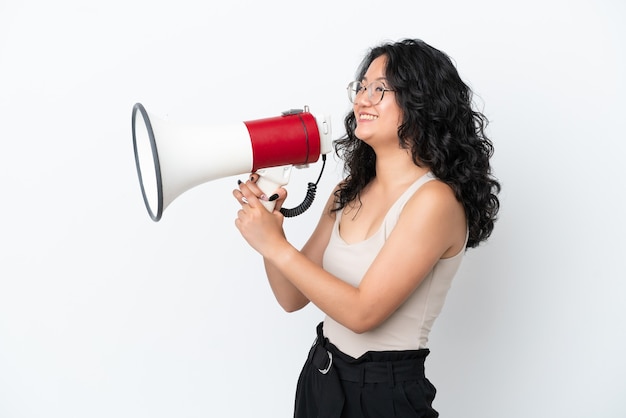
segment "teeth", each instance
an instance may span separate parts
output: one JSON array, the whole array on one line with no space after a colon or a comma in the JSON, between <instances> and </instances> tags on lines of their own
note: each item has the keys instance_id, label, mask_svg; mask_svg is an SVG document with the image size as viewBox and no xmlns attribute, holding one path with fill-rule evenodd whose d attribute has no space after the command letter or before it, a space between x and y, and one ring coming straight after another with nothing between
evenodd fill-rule
<instances>
[{"instance_id":1,"label":"teeth","mask_svg":"<svg viewBox=\"0 0 626 418\"><path fill-rule=\"evenodd\" d=\"M368 120L372 120L377 119L378 116L366 114L361 114L360 117L360 119Z\"/></svg>"}]
</instances>

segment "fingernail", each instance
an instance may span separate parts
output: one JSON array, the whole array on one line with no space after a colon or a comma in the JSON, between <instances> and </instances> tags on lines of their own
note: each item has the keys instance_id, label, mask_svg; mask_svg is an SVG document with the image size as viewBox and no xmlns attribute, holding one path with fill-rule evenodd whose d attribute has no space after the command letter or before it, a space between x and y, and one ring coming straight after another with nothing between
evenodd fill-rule
<instances>
[{"instance_id":1,"label":"fingernail","mask_svg":"<svg viewBox=\"0 0 626 418\"><path fill-rule=\"evenodd\" d=\"M242 184L242 181L238 179L237 181L239 186L240 185Z\"/></svg>"},{"instance_id":2,"label":"fingernail","mask_svg":"<svg viewBox=\"0 0 626 418\"><path fill-rule=\"evenodd\" d=\"M269 201L276 201L274 200L278 199L279 195L277 194L272 194L274 195L270 196Z\"/></svg>"},{"instance_id":3,"label":"fingernail","mask_svg":"<svg viewBox=\"0 0 626 418\"><path fill-rule=\"evenodd\" d=\"M261 200L266 201L268 200L266 195L264 194L263 194L258 198Z\"/></svg>"}]
</instances>

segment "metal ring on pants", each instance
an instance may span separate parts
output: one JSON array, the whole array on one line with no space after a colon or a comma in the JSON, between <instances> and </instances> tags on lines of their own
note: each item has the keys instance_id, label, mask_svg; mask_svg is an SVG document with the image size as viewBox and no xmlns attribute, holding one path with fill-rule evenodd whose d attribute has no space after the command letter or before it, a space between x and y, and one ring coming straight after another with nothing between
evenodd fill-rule
<instances>
[{"instance_id":1,"label":"metal ring on pants","mask_svg":"<svg viewBox=\"0 0 626 418\"><path fill-rule=\"evenodd\" d=\"M430 406L436 390L424 376L424 360L429 353L429 349L381 352L369 352L356 359L342 352L323 336L322 323L317 326L317 338L310 352L298 382L295 418L313 417L338 418L349 415L346 411L354 410L352 393L373 390L378 394L384 392L389 394L388 406L382 408L397 410L404 408L409 410L410 415L404 413L396 416L415 416L436 417L438 413ZM415 392L415 396L407 396L402 385L409 385ZM424 398L411 407L408 397ZM419 409L419 413L413 413L413 409ZM359 416L358 410L351 416ZM385 417L391 417L395 415L390 413ZM358 404L357 408L367 408Z\"/></svg>"}]
</instances>

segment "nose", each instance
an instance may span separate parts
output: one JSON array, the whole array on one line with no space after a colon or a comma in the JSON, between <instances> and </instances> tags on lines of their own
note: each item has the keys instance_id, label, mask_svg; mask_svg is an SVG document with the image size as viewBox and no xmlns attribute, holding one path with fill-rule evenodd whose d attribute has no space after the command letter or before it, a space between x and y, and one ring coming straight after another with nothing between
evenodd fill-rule
<instances>
[{"instance_id":1,"label":"nose","mask_svg":"<svg viewBox=\"0 0 626 418\"><path fill-rule=\"evenodd\" d=\"M369 96L369 91L367 87L363 86L361 90L357 94L355 98L354 104L357 105L362 105L364 106L371 105L371 100Z\"/></svg>"}]
</instances>

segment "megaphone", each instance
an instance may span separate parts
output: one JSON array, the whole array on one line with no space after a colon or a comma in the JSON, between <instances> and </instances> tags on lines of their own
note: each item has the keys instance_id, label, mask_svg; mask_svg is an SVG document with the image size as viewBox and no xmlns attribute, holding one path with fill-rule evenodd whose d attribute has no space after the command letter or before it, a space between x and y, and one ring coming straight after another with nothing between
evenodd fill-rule
<instances>
[{"instance_id":1,"label":"megaphone","mask_svg":"<svg viewBox=\"0 0 626 418\"><path fill-rule=\"evenodd\" d=\"M132 132L136 166L144 202L150 216L155 223L160 220L165 209L182 193L200 184L220 178L254 172L259 174L258 186L268 196L273 195L278 188L288 184L292 167L305 167L322 157L325 164L325 157L332 149L330 116L326 115L313 115L306 105L303 110L297 109L284 112L279 116L224 125L182 125L169 122L149 114L141 103L135 103L132 112ZM309 189L302 207L292 210L281 210L287 216L295 216L310 206L317 184L309 183ZM274 209L274 202L262 201L269 211Z\"/></svg>"}]
</instances>

